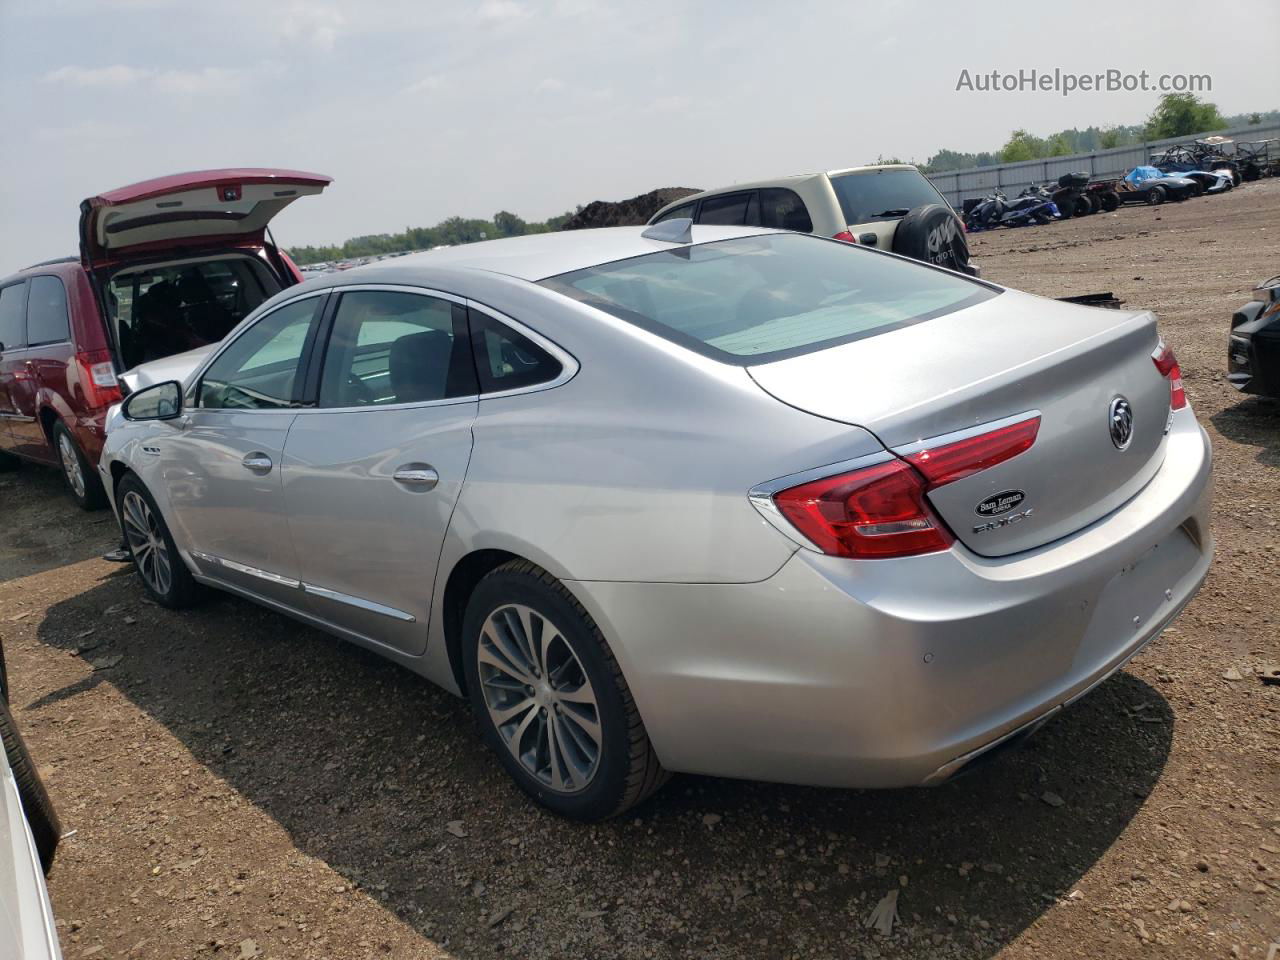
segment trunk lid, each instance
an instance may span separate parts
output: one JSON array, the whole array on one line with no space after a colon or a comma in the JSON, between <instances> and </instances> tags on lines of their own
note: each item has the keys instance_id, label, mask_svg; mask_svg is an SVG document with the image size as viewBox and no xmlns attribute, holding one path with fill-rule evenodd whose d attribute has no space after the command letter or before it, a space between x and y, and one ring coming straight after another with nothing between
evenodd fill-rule
<instances>
[{"instance_id":1,"label":"trunk lid","mask_svg":"<svg viewBox=\"0 0 1280 960\"><path fill-rule=\"evenodd\" d=\"M297 198L320 193L332 180L327 176L299 171L256 168L232 168L175 174L116 189L82 201L80 223L81 260L90 271L130 257L188 248L226 245L275 248L266 241L266 229L272 218Z\"/></svg>"},{"instance_id":2,"label":"trunk lid","mask_svg":"<svg viewBox=\"0 0 1280 960\"><path fill-rule=\"evenodd\" d=\"M827 418L860 426L874 433L886 447L904 455L1036 412L1042 420L1034 446L1012 459L929 491L929 502L961 542L979 555L1002 556L1030 549L1068 535L1111 512L1137 493L1160 468L1170 413L1170 385L1151 360L1159 341L1154 315L1077 306L1007 290L996 298L948 315L833 348L748 369L763 389L787 404ZM1132 410L1132 436L1122 450L1111 438L1111 404L1121 396Z\"/></svg>"}]
</instances>

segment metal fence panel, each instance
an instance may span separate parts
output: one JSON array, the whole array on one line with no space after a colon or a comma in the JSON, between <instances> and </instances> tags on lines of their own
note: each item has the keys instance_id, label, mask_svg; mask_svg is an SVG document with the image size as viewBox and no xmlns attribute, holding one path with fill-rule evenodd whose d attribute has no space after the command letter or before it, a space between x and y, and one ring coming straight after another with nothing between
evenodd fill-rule
<instances>
[{"instance_id":1,"label":"metal fence panel","mask_svg":"<svg viewBox=\"0 0 1280 960\"><path fill-rule=\"evenodd\" d=\"M1148 163L1152 154L1160 152L1167 147L1218 134L1240 141L1262 140L1280 137L1280 125L1258 125L1223 131L1209 131L1192 135L1061 157L973 168L930 175L930 179L951 205L960 210L965 199L982 197L997 187L1011 196L1031 185L1056 181L1063 173L1086 172L1095 179L1118 178L1134 167Z\"/></svg>"}]
</instances>

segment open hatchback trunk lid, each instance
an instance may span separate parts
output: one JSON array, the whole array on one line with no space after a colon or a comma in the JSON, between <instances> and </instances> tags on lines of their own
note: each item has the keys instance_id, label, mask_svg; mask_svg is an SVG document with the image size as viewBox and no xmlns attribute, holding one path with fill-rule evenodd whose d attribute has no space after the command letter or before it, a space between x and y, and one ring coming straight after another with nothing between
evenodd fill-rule
<instances>
[{"instance_id":1,"label":"open hatchback trunk lid","mask_svg":"<svg viewBox=\"0 0 1280 960\"><path fill-rule=\"evenodd\" d=\"M1002 428L1039 418L1035 427L1018 429L1035 438L1030 446L1002 461L930 486L926 496L931 507L964 545L980 555L996 557L1031 549L1073 533L1121 506L1151 480L1163 461L1174 380L1157 367L1159 340L1152 314L1088 308L1006 290L996 297L944 316L834 347L748 369L763 389L788 404L823 417L865 427L893 452L908 459L958 442L971 460L982 457L981 439Z\"/></svg>"},{"instance_id":2,"label":"open hatchback trunk lid","mask_svg":"<svg viewBox=\"0 0 1280 960\"><path fill-rule=\"evenodd\" d=\"M175 174L127 186L84 200L81 204L80 233L81 257L86 269L93 270L131 256L218 245L267 246L265 235L270 219L299 197L320 193L332 180L326 176L298 171L257 168L234 168Z\"/></svg>"}]
</instances>

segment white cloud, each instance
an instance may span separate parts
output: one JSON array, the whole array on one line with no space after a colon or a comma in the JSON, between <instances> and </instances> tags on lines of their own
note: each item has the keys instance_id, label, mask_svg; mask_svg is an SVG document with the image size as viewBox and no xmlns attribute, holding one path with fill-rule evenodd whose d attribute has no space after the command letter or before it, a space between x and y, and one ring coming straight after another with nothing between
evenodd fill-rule
<instances>
[{"instance_id":1,"label":"white cloud","mask_svg":"<svg viewBox=\"0 0 1280 960\"><path fill-rule=\"evenodd\" d=\"M64 66L46 73L42 81L80 88L116 88L145 86L154 92L187 96L230 93L242 90L257 71L211 67L206 67L192 70L140 68L118 64L104 67Z\"/></svg>"},{"instance_id":2,"label":"white cloud","mask_svg":"<svg viewBox=\"0 0 1280 960\"><path fill-rule=\"evenodd\" d=\"M529 14L528 10L515 0L484 0L476 13L481 20L505 22L522 19Z\"/></svg>"},{"instance_id":3,"label":"white cloud","mask_svg":"<svg viewBox=\"0 0 1280 960\"><path fill-rule=\"evenodd\" d=\"M120 87L133 85L139 83L153 75L154 71L123 65L117 65L95 68L91 68L69 65L48 72L41 78L44 82L65 84L69 86L86 88L91 87Z\"/></svg>"},{"instance_id":4,"label":"white cloud","mask_svg":"<svg viewBox=\"0 0 1280 960\"><path fill-rule=\"evenodd\" d=\"M402 92L407 94L426 93L432 93L437 92L445 88L447 84L445 78L439 75L429 75L418 80L408 85Z\"/></svg>"},{"instance_id":5,"label":"white cloud","mask_svg":"<svg viewBox=\"0 0 1280 960\"><path fill-rule=\"evenodd\" d=\"M543 78L537 85L535 89L539 92L557 92L562 91L565 87L564 82L554 77Z\"/></svg>"},{"instance_id":6,"label":"white cloud","mask_svg":"<svg viewBox=\"0 0 1280 960\"><path fill-rule=\"evenodd\" d=\"M322 52L327 52L333 49L346 21L340 10L332 3L309 0L292 0L284 11L273 13L271 18L277 33L286 41L302 43Z\"/></svg>"}]
</instances>

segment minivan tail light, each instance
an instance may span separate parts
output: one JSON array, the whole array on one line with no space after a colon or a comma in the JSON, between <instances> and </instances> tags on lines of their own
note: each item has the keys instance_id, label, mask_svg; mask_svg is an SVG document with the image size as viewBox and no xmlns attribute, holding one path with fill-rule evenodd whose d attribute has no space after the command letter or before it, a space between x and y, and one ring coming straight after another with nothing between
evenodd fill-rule
<instances>
[{"instance_id":1,"label":"minivan tail light","mask_svg":"<svg viewBox=\"0 0 1280 960\"><path fill-rule=\"evenodd\" d=\"M109 350L82 351L76 355L76 361L81 373L81 384L84 391L87 406L95 410L121 401L121 393Z\"/></svg>"},{"instance_id":2,"label":"minivan tail light","mask_svg":"<svg viewBox=\"0 0 1280 960\"><path fill-rule=\"evenodd\" d=\"M1010 459L1030 448L1035 443L1041 418L1037 415L1015 423L932 448L925 448L906 455L905 459L918 469L933 487L941 486L964 478Z\"/></svg>"},{"instance_id":3,"label":"minivan tail light","mask_svg":"<svg viewBox=\"0 0 1280 960\"><path fill-rule=\"evenodd\" d=\"M1170 405L1173 410L1183 409L1187 404L1187 400L1180 367L1173 349L1160 341L1152 355L1153 361L1159 373L1170 381Z\"/></svg>"},{"instance_id":4,"label":"minivan tail light","mask_svg":"<svg viewBox=\"0 0 1280 960\"><path fill-rule=\"evenodd\" d=\"M849 243L857 244L858 242L856 237L849 231L845 230L833 235L833 239Z\"/></svg>"},{"instance_id":5,"label":"minivan tail light","mask_svg":"<svg viewBox=\"0 0 1280 960\"><path fill-rule=\"evenodd\" d=\"M953 538L925 501L926 483L912 467L897 458L879 464L792 487L774 495L774 503L782 514L817 547L829 555L859 558L904 557L949 549Z\"/></svg>"}]
</instances>

